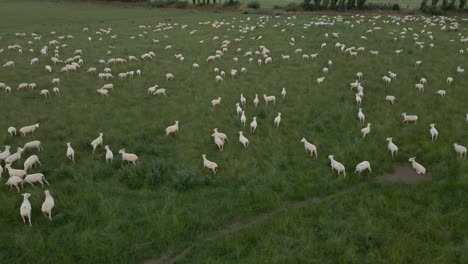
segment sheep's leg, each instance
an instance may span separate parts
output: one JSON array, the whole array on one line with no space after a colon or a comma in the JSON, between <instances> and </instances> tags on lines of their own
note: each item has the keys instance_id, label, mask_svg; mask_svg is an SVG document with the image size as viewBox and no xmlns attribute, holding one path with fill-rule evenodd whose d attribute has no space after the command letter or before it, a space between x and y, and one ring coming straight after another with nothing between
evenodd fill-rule
<instances>
[{"instance_id":1,"label":"sheep's leg","mask_svg":"<svg viewBox=\"0 0 468 264\"><path fill-rule=\"evenodd\" d=\"M28 215L29 225L32 226L31 221L31 214L29 213Z\"/></svg>"},{"instance_id":2,"label":"sheep's leg","mask_svg":"<svg viewBox=\"0 0 468 264\"><path fill-rule=\"evenodd\" d=\"M21 215L22 219L24 223L25 225L26 223L25 219L23 215Z\"/></svg>"},{"instance_id":3,"label":"sheep's leg","mask_svg":"<svg viewBox=\"0 0 468 264\"><path fill-rule=\"evenodd\" d=\"M46 183L48 186L49 184L45 177L43 177L43 179Z\"/></svg>"},{"instance_id":4,"label":"sheep's leg","mask_svg":"<svg viewBox=\"0 0 468 264\"><path fill-rule=\"evenodd\" d=\"M27 182L34 188L35 188L34 184L31 182Z\"/></svg>"}]
</instances>

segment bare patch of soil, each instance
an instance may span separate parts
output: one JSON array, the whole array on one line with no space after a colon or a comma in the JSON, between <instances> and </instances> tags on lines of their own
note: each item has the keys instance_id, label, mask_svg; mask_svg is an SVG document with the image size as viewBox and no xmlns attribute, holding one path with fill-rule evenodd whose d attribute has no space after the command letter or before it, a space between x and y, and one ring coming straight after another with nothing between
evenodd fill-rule
<instances>
[{"instance_id":1,"label":"bare patch of soil","mask_svg":"<svg viewBox=\"0 0 468 264\"><path fill-rule=\"evenodd\" d=\"M429 178L427 175L417 174L413 168L409 165L396 165L393 167L394 171L390 173L386 173L380 176L376 177L376 180L380 182L400 182L412 184L418 183L428 179Z\"/></svg>"}]
</instances>

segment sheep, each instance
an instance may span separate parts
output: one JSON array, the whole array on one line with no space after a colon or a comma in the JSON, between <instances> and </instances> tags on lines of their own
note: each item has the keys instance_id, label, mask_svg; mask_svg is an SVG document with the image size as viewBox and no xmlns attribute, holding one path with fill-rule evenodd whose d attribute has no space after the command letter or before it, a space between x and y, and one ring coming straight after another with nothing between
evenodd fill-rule
<instances>
[{"instance_id":1,"label":"sheep","mask_svg":"<svg viewBox=\"0 0 468 264\"><path fill-rule=\"evenodd\" d=\"M9 156L5 159L5 164L11 164L15 162L16 161L20 161L21 157L21 153L23 152L23 149L19 147L17 148L17 152Z\"/></svg>"},{"instance_id":2,"label":"sheep","mask_svg":"<svg viewBox=\"0 0 468 264\"><path fill-rule=\"evenodd\" d=\"M390 71L388 73L391 79L393 79L393 80L397 78L397 74Z\"/></svg>"},{"instance_id":3,"label":"sheep","mask_svg":"<svg viewBox=\"0 0 468 264\"><path fill-rule=\"evenodd\" d=\"M247 148L249 144L249 140L244 136L242 131L239 131L239 142L245 147L243 148Z\"/></svg>"},{"instance_id":4,"label":"sheep","mask_svg":"<svg viewBox=\"0 0 468 264\"><path fill-rule=\"evenodd\" d=\"M10 86L6 86L4 90L5 93L7 94L11 94L11 87Z\"/></svg>"},{"instance_id":5,"label":"sheep","mask_svg":"<svg viewBox=\"0 0 468 264\"><path fill-rule=\"evenodd\" d=\"M419 83L423 85L427 83L427 79L425 78L421 78Z\"/></svg>"},{"instance_id":6,"label":"sheep","mask_svg":"<svg viewBox=\"0 0 468 264\"><path fill-rule=\"evenodd\" d=\"M422 63L423 62L419 60L415 62L415 66L420 66Z\"/></svg>"},{"instance_id":7,"label":"sheep","mask_svg":"<svg viewBox=\"0 0 468 264\"><path fill-rule=\"evenodd\" d=\"M417 84L415 84L415 88L416 88L420 91L424 91L424 85L419 83Z\"/></svg>"},{"instance_id":8,"label":"sheep","mask_svg":"<svg viewBox=\"0 0 468 264\"><path fill-rule=\"evenodd\" d=\"M304 138L303 138L299 141L304 143L304 146L306 153L310 152L310 156L314 156L312 155L315 154L317 160L318 157L317 150L316 146L311 143L310 143Z\"/></svg>"},{"instance_id":9,"label":"sheep","mask_svg":"<svg viewBox=\"0 0 468 264\"><path fill-rule=\"evenodd\" d=\"M29 83L28 86L28 88L32 90L37 86L36 83Z\"/></svg>"},{"instance_id":10,"label":"sheep","mask_svg":"<svg viewBox=\"0 0 468 264\"><path fill-rule=\"evenodd\" d=\"M241 120L241 124L244 128L245 126L246 120L245 111L242 111L241 113L240 122Z\"/></svg>"},{"instance_id":11,"label":"sheep","mask_svg":"<svg viewBox=\"0 0 468 264\"><path fill-rule=\"evenodd\" d=\"M153 95L159 95L157 96L162 95L167 96L165 92L166 92L166 89L162 88L158 89L155 90L157 91L154 91Z\"/></svg>"},{"instance_id":12,"label":"sheep","mask_svg":"<svg viewBox=\"0 0 468 264\"><path fill-rule=\"evenodd\" d=\"M268 102L272 101L274 105L276 102L276 97L272 95L270 96L265 95L267 94L263 94L264 100L267 106L268 104Z\"/></svg>"},{"instance_id":13,"label":"sheep","mask_svg":"<svg viewBox=\"0 0 468 264\"><path fill-rule=\"evenodd\" d=\"M362 97L358 94L355 94L355 100L357 105L360 106L361 106L362 101Z\"/></svg>"},{"instance_id":14,"label":"sheep","mask_svg":"<svg viewBox=\"0 0 468 264\"><path fill-rule=\"evenodd\" d=\"M44 191L45 195L45 199L41 207L41 210L45 217L49 218L49 220L52 220L51 216L52 212L52 210L55 206L55 202L53 197L50 194L49 190L46 190Z\"/></svg>"},{"instance_id":15,"label":"sheep","mask_svg":"<svg viewBox=\"0 0 468 264\"><path fill-rule=\"evenodd\" d=\"M253 102L255 109L257 108L259 102L258 95L259 94L256 94L254 99ZM468 121L468 118L467 119Z\"/></svg>"},{"instance_id":16,"label":"sheep","mask_svg":"<svg viewBox=\"0 0 468 264\"><path fill-rule=\"evenodd\" d=\"M272 58L271 57L267 57L265 60L265 64L271 64L272 62Z\"/></svg>"},{"instance_id":17,"label":"sheep","mask_svg":"<svg viewBox=\"0 0 468 264\"><path fill-rule=\"evenodd\" d=\"M19 90L27 88L29 85L28 83L20 83L17 88L17 90Z\"/></svg>"},{"instance_id":18,"label":"sheep","mask_svg":"<svg viewBox=\"0 0 468 264\"><path fill-rule=\"evenodd\" d=\"M430 131L431 139L432 141L437 140L438 134L439 134L437 129L435 128L435 124L431 124L429 125L430 127Z\"/></svg>"},{"instance_id":19,"label":"sheep","mask_svg":"<svg viewBox=\"0 0 468 264\"><path fill-rule=\"evenodd\" d=\"M119 154L121 154L122 158L123 161L132 162L134 166L138 161L138 156L134 154L130 153L126 153L125 150L126 149L121 149L120 151L119 149Z\"/></svg>"},{"instance_id":20,"label":"sheep","mask_svg":"<svg viewBox=\"0 0 468 264\"><path fill-rule=\"evenodd\" d=\"M50 94L48 90L46 89L44 89L40 91L40 95L45 97L46 98L50 96Z\"/></svg>"},{"instance_id":21,"label":"sheep","mask_svg":"<svg viewBox=\"0 0 468 264\"><path fill-rule=\"evenodd\" d=\"M391 153L392 157L394 156L394 152L396 156L398 153L398 148L393 142L393 137L389 137L385 139L388 141L388 149Z\"/></svg>"},{"instance_id":22,"label":"sheep","mask_svg":"<svg viewBox=\"0 0 468 264\"><path fill-rule=\"evenodd\" d=\"M52 73L52 69L50 65L46 65L45 68L46 71L50 73Z\"/></svg>"},{"instance_id":23,"label":"sheep","mask_svg":"<svg viewBox=\"0 0 468 264\"><path fill-rule=\"evenodd\" d=\"M359 79L357 80L362 80L363 76L363 73L362 72L358 72L356 75L356 77Z\"/></svg>"},{"instance_id":24,"label":"sheep","mask_svg":"<svg viewBox=\"0 0 468 264\"><path fill-rule=\"evenodd\" d=\"M25 170L15 169L11 168L11 164L6 164L5 167L6 171L7 170L10 177L16 176L22 178L24 178L26 175L27 174Z\"/></svg>"},{"instance_id":25,"label":"sheep","mask_svg":"<svg viewBox=\"0 0 468 264\"><path fill-rule=\"evenodd\" d=\"M391 82L391 78L387 77L388 76L383 76L382 79L386 85L389 85Z\"/></svg>"},{"instance_id":26,"label":"sheep","mask_svg":"<svg viewBox=\"0 0 468 264\"><path fill-rule=\"evenodd\" d=\"M322 69L322 73L327 74L328 74L329 70L327 67L325 67Z\"/></svg>"},{"instance_id":27,"label":"sheep","mask_svg":"<svg viewBox=\"0 0 468 264\"><path fill-rule=\"evenodd\" d=\"M365 116L363 112L362 113L362 108L359 108L358 115L357 115L360 122L364 123L365 121Z\"/></svg>"},{"instance_id":28,"label":"sheep","mask_svg":"<svg viewBox=\"0 0 468 264\"><path fill-rule=\"evenodd\" d=\"M464 69L459 66L457 66L457 71L456 69L457 73L458 74L463 74L464 73Z\"/></svg>"},{"instance_id":29,"label":"sheep","mask_svg":"<svg viewBox=\"0 0 468 264\"><path fill-rule=\"evenodd\" d=\"M213 99L211 102L213 110L215 107L215 106L220 105L221 101L222 98L220 97L216 98L218 99Z\"/></svg>"},{"instance_id":30,"label":"sheep","mask_svg":"<svg viewBox=\"0 0 468 264\"><path fill-rule=\"evenodd\" d=\"M281 56L283 60L289 60L290 58L290 56L288 55L284 55L282 54Z\"/></svg>"},{"instance_id":31,"label":"sheep","mask_svg":"<svg viewBox=\"0 0 468 264\"><path fill-rule=\"evenodd\" d=\"M256 117L253 117L253 120L250 124L251 132L254 133L257 127L257 122Z\"/></svg>"},{"instance_id":32,"label":"sheep","mask_svg":"<svg viewBox=\"0 0 468 264\"><path fill-rule=\"evenodd\" d=\"M368 123L366 127L361 129L361 132L362 138L365 138L367 134L369 134L371 130L371 123Z\"/></svg>"},{"instance_id":33,"label":"sheep","mask_svg":"<svg viewBox=\"0 0 468 264\"><path fill-rule=\"evenodd\" d=\"M31 221L31 204L28 199L31 196L30 193L24 193L22 194L23 198L23 202L21 205L20 210L20 214L23 220L23 221L25 225L26 223L25 217L27 217L29 222L29 225L32 226Z\"/></svg>"},{"instance_id":34,"label":"sheep","mask_svg":"<svg viewBox=\"0 0 468 264\"><path fill-rule=\"evenodd\" d=\"M459 143L455 143L453 144L454 148L454 149L457 155L457 157L459 156L461 158L466 157L467 153L467 148L463 146L458 144Z\"/></svg>"},{"instance_id":35,"label":"sheep","mask_svg":"<svg viewBox=\"0 0 468 264\"><path fill-rule=\"evenodd\" d=\"M438 90L436 93L436 94L442 96L440 97L444 98L446 94L446 91L444 90Z\"/></svg>"},{"instance_id":36,"label":"sheep","mask_svg":"<svg viewBox=\"0 0 468 264\"><path fill-rule=\"evenodd\" d=\"M22 182L22 187L24 184L24 182L28 183L34 187L34 184L32 183L39 182L43 188L44 186L43 180L48 186L49 184L44 175L45 174L39 173L33 173L35 174L30 174L26 175L26 176Z\"/></svg>"},{"instance_id":37,"label":"sheep","mask_svg":"<svg viewBox=\"0 0 468 264\"><path fill-rule=\"evenodd\" d=\"M99 89L113 90L114 86L113 84L105 84Z\"/></svg>"},{"instance_id":38,"label":"sheep","mask_svg":"<svg viewBox=\"0 0 468 264\"><path fill-rule=\"evenodd\" d=\"M372 172L371 167L369 161L364 161L356 165L355 173L356 173L360 174L367 169L368 170L370 171L368 172Z\"/></svg>"},{"instance_id":39,"label":"sheep","mask_svg":"<svg viewBox=\"0 0 468 264\"><path fill-rule=\"evenodd\" d=\"M447 77L447 80L446 81L449 86L453 81L453 78L451 77Z\"/></svg>"},{"instance_id":40,"label":"sheep","mask_svg":"<svg viewBox=\"0 0 468 264\"><path fill-rule=\"evenodd\" d=\"M20 128L20 130L19 130L22 136L26 136L29 133L35 134L34 133L37 128L39 128L39 123L37 123L32 125L31 125Z\"/></svg>"},{"instance_id":41,"label":"sheep","mask_svg":"<svg viewBox=\"0 0 468 264\"><path fill-rule=\"evenodd\" d=\"M218 147L218 148L221 152L223 149L224 141L216 136L216 133L213 133L212 136L214 138L214 142Z\"/></svg>"},{"instance_id":42,"label":"sheep","mask_svg":"<svg viewBox=\"0 0 468 264\"><path fill-rule=\"evenodd\" d=\"M22 183L22 179L21 177L13 176L11 177L9 177L9 178L5 184L6 185L10 186L10 191L11 189L11 187L14 186L16 187L18 194L20 191L20 184Z\"/></svg>"},{"instance_id":43,"label":"sheep","mask_svg":"<svg viewBox=\"0 0 468 264\"><path fill-rule=\"evenodd\" d=\"M223 79L222 76L218 75L216 75L215 78L216 83L220 82L221 81L222 83Z\"/></svg>"},{"instance_id":44,"label":"sheep","mask_svg":"<svg viewBox=\"0 0 468 264\"><path fill-rule=\"evenodd\" d=\"M6 144L5 149L4 151L0 153L0 161L3 160L4 160L11 155L10 150L11 147L8 144L7 146Z\"/></svg>"},{"instance_id":45,"label":"sheep","mask_svg":"<svg viewBox=\"0 0 468 264\"><path fill-rule=\"evenodd\" d=\"M104 89L97 89L96 91L100 94L104 96L108 96L108 90Z\"/></svg>"},{"instance_id":46,"label":"sheep","mask_svg":"<svg viewBox=\"0 0 468 264\"><path fill-rule=\"evenodd\" d=\"M36 163L39 163L39 165L42 165L37 155L30 155L32 156L28 157L24 163L24 170L25 172L34 166L35 166Z\"/></svg>"},{"instance_id":47,"label":"sheep","mask_svg":"<svg viewBox=\"0 0 468 264\"><path fill-rule=\"evenodd\" d=\"M221 77L225 78L226 73L224 72L226 71L221 71L220 73Z\"/></svg>"},{"instance_id":48,"label":"sheep","mask_svg":"<svg viewBox=\"0 0 468 264\"><path fill-rule=\"evenodd\" d=\"M159 86L156 84L153 86L148 88L148 95L153 94L154 94L154 93Z\"/></svg>"},{"instance_id":49,"label":"sheep","mask_svg":"<svg viewBox=\"0 0 468 264\"><path fill-rule=\"evenodd\" d=\"M165 79L168 81L169 80L173 80L174 79L174 75L172 73L168 73L165 75Z\"/></svg>"},{"instance_id":50,"label":"sheep","mask_svg":"<svg viewBox=\"0 0 468 264\"><path fill-rule=\"evenodd\" d=\"M103 133L99 133L99 136L90 143L90 145L91 145L93 149L92 153L94 154L95 150L97 147L97 146L101 145L102 147L103 143Z\"/></svg>"},{"instance_id":51,"label":"sheep","mask_svg":"<svg viewBox=\"0 0 468 264\"><path fill-rule=\"evenodd\" d=\"M192 65L192 70L200 69L198 68L200 67L199 64L195 63L194 63Z\"/></svg>"},{"instance_id":52,"label":"sheep","mask_svg":"<svg viewBox=\"0 0 468 264\"><path fill-rule=\"evenodd\" d=\"M221 132L218 132L218 129L216 128L213 129L214 135L218 138L220 138L223 142L225 141L229 141L226 134Z\"/></svg>"},{"instance_id":53,"label":"sheep","mask_svg":"<svg viewBox=\"0 0 468 264\"><path fill-rule=\"evenodd\" d=\"M246 103L246 98L242 95L244 94L240 94L240 105L241 103L244 108Z\"/></svg>"},{"instance_id":54,"label":"sheep","mask_svg":"<svg viewBox=\"0 0 468 264\"><path fill-rule=\"evenodd\" d=\"M203 167L213 171L213 174L216 174L216 170L218 167L218 165L214 162L210 161L207 159L206 158L206 154L202 154L203 162Z\"/></svg>"},{"instance_id":55,"label":"sheep","mask_svg":"<svg viewBox=\"0 0 468 264\"><path fill-rule=\"evenodd\" d=\"M417 174L421 174L425 175L426 174L426 170L422 165L415 161L415 159L417 158L413 157L408 160L410 162L411 162L413 170L414 168Z\"/></svg>"},{"instance_id":56,"label":"sheep","mask_svg":"<svg viewBox=\"0 0 468 264\"><path fill-rule=\"evenodd\" d=\"M9 61L2 66L4 67L14 67L15 65L16 64L12 61Z\"/></svg>"},{"instance_id":57,"label":"sheep","mask_svg":"<svg viewBox=\"0 0 468 264\"><path fill-rule=\"evenodd\" d=\"M72 161L73 163L74 161L74 154L75 154L74 150L71 146L71 143L69 142L65 144L67 144L67 146L66 157Z\"/></svg>"},{"instance_id":58,"label":"sheep","mask_svg":"<svg viewBox=\"0 0 468 264\"><path fill-rule=\"evenodd\" d=\"M166 131L166 136L170 135L170 134L178 132L179 128L179 121L175 121L175 124L168 127L167 127L165 131Z\"/></svg>"},{"instance_id":59,"label":"sheep","mask_svg":"<svg viewBox=\"0 0 468 264\"><path fill-rule=\"evenodd\" d=\"M334 155L329 155L328 157L330 161L332 172L335 170L337 170L339 176L340 175L342 171L343 173L344 179L346 176L346 174L344 165L339 162L335 160L334 159Z\"/></svg>"},{"instance_id":60,"label":"sheep","mask_svg":"<svg viewBox=\"0 0 468 264\"><path fill-rule=\"evenodd\" d=\"M59 85L60 83L60 79L58 78L53 78L51 82L52 84L56 84Z\"/></svg>"},{"instance_id":61,"label":"sheep","mask_svg":"<svg viewBox=\"0 0 468 264\"><path fill-rule=\"evenodd\" d=\"M325 79L325 77L319 77L321 78L317 78L316 81L319 86Z\"/></svg>"},{"instance_id":62,"label":"sheep","mask_svg":"<svg viewBox=\"0 0 468 264\"><path fill-rule=\"evenodd\" d=\"M44 149L43 148L41 142L37 140L32 141L27 143L26 142L23 148L25 150L35 148L37 148L39 152Z\"/></svg>"},{"instance_id":63,"label":"sheep","mask_svg":"<svg viewBox=\"0 0 468 264\"><path fill-rule=\"evenodd\" d=\"M403 118L403 122L409 123L410 122L414 122L416 125L417 119L418 121L418 116L416 115L407 115L406 111L405 113L402 113Z\"/></svg>"},{"instance_id":64,"label":"sheep","mask_svg":"<svg viewBox=\"0 0 468 264\"><path fill-rule=\"evenodd\" d=\"M385 100L391 103L392 104L394 104L396 97L392 95L387 95L385 98Z\"/></svg>"},{"instance_id":65,"label":"sheep","mask_svg":"<svg viewBox=\"0 0 468 264\"><path fill-rule=\"evenodd\" d=\"M279 111L277 117L275 117L274 121L274 125L278 128L280 124L281 120L281 114Z\"/></svg>"},{"instance_id":66,"label":"sheep","mask_svg":"<svg viewBox=\"0 0 468 264\"><path fill-rule=\"evenodd\" d=\"M7 130L10 135L11 136L15 135L15 136L17 135L17 131L15 127L9 127L8 130Z\"/></svg>"},{"instance_id":67,"label":"sheep","mask_svg":"<svg viewBox=\"0 0 468 264\"><path fill-rule=\"evenodd\" d=\"M247 70L245 67L242 67L241 69L241 73L244 74L246 74Z\"/></svg>"},{"instance_id":68,"label":"sheep","mask_svg":"<svg viewBox=\"0 0 468 264\"><path fill-rule=\"evenodd\" d=\"M33 64L35 64L39 62L39 59L37 58L33 58L30 62L31 66Z\"/></svg>"}]
</instances>

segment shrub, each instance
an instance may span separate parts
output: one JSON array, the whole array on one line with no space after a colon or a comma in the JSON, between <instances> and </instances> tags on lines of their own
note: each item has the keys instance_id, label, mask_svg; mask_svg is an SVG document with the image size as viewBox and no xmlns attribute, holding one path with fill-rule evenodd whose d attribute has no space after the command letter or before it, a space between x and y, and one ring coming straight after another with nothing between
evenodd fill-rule
<instances>
[{"instance_id":1,"label":"shrub","mask_svg":"<svg viewBox=\"0 0 468 264\"><path fill-rule=\"evenodd\" d=\"M369 3L366 5L366 9L371 10L396 10L396 11L400 10L400 8L399 4L381 3Z\"/></svg>"},{"instance_id":2,"label":"shrub","mask_svg":"<svg viewBox=\"0 0 468 264\"><path fill-rule=\"evenodd\" d=\"M180 170L182 171L177 171L175 176L174 179L174 187L179 190L184 191L188 190L192 188L197 184L196 181L196 177L195 173L192 172L187 170Z\"/></svg>"},{"instance_id":3,"label":"shrub","mask_svg":"<svg viewBox=\"0 0 468 264\"><path fill-rule=\"evenodd\" d=\"M145 178L145 182L147 185L154 186L159 184L165 181L166 178L173 169L173 167L174 167L172 163L166 160L156 160L151 162L149 166L150 170L147 174Z\"/></svg>"},{"instance_id":4,"label":"shrub","mask_svg":"<svg viewBox=\"0 0 468 264\"><path fill-rule=\"evenodd\" d=\"M273 9L281 9L283 8L279 5L275 5L274 4Z\"/></svg>"},{"instance_id":5,"label":"shrub","mask_svg":"<svg viewBox=\"0 0 468 264\"><path fill-rule=\"evenodd\" d=\"M366 0L357 0L357 8L359 9L363 9L365 8L365 4Z\"/></svg>"},{"instance_id":6,"label":"shrub","mask_svg":"<svg viewBox=\"0 0 468 264\"><path fill-rule=\"evenodd\" d=\"M131 189L137 189L142 187L143 185L142 177L140 177L143 173L143 168L142 170L141 166L136 166L128 164L129 165L124 165L124 166L119 172L119 177L118 177L121 182L126 185Z\"/></svg>"},{"instance_id":7,"label":"shrub","mask_svg":"<svg viewBox=\"0 0 468 264\"><path fill-rule=\"evenodd\" d=\"M468 0L460 0L459 5L459 9L464 9Z\"/></svg>"},{"instance_id":8,"label":"shrub","mask_svg":"<svg viewBox=\"0 0 468 264\"><path fill-rule=\"evenodd\" d=\"M183 9L187 7L188 6L188 2L184 1L176 1L175 3L175 7L178 8Z\"/></svg>"},{"instance_id":9,"label":"shrub","mask_svg":"<svg viewBox=\"0 0 468 264\"><path fill-rule=\"evenodd\" d=\"M330 0L323 0L322 3L322 8L327 9L328 9L330 2Z\"/></svg>"},{"instance_id":10,"label":"shrub","mask_svg":"<svg viewBox=\"0 0 468 264\"><path fill-rule=\"evenodd\" d=\"M330 0L330 9L336 9L338 0Z\"/></svg>"},{"instance_id":11,"label":"shrub","mask_svg":"<svg viewBox=\"0 0 468 264\"><path fill-rule=\"evenodd\" d=\"M253 9L259 9L260 7L260 3L257 1L252 1L248 3L247 7Z\"/></svg>"},{"instance_id":12,"label":"shrub","mask_svg":"<svg viewBox=\"0 0 468 264\"><path fill-rule=\"evenodd\" d=\"M400 11L400 6L397 2L396 4L393 4L392 9L394 11Z\"/></svg>"},{"instance_id":13,"label":"shrub","mask_svg":"<svg viewBox=\"0 0 468 264\"><path fill-rule=\"evenodd\" d=\"M225 7L238 7L240 6L240 2L237 0L227 0L229 1L225 1L222 6Z\"/></svg>"},{"instance_id":14,"label":"shrub","mask_svg":"<svg viewBox=\"0 0 468 264\"><path fill-rule=\"evenodd\" d=\"M297 3L291 3L293 2L289 3L285 6L285 10L288 11L298 11L300 7Z\"/></svg>"},{"instance_id":15,"label":"shrub","mask_svg":"<svg viewBox=\"0 0 468 264\"><path fill-rule=\"evenodd\" d=\"M443 10L447 10L448 8L448 0L443 0L442 2L441 9Z\"/></svg>"},{"instance_id":16,"label":"shrub","mask_svg":"<svg viewBox=\"0 0 468 264\"><path fill-rule=\"evenodd\" d=\"M346 8L349 9L354 9L356 6L356 0L347 0Z\"/></svg>"},{"instance_id":17,"label":"shrub","mask_svg":"<svg viewBox=\"0 0 468 264\"><path fill-rule=\"evenodd\" d=\"M342 11L344 11L346 9L345 0L339 0L337 7L337 10Z\"/></svg>"},{"instance_id":18,"label":"shrub","mask_svg":"<svg viewBox=\"0 0 468 264\"><path fill-rule=\"evenodd\" d=\"M428 0L422 0L421 5L420 3L420 8L421 10L425 10L427 8L427 4Z\"/></svg>"}]
</instances>

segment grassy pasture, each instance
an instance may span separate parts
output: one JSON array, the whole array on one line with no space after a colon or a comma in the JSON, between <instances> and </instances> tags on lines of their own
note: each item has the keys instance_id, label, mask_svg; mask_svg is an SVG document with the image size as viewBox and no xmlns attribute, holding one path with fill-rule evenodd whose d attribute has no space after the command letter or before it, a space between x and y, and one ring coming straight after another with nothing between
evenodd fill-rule
<instances>
[{"instance_id":1,"label":"grassy pasture","mask_svg":"<svg viewBox=\"0 0 468 264\"><path fill-rule=\"evenodd\" d=\"M14 148L34 139L43 141L45 150L38 154L43 165L33 171L45 173L57 205L52 223L41 216L40 207L43 200L43 189L26 186L33 208L33 228L24 226L19 216L20 196L4 187L0 188L0 226L0 255L2 262L29 263L128 263L141 262L171 249L175 253L195 243L194 249L180 262L250 262L254 263L287 261L340 262L388 259L392 262L463 263L467 258L467 213L468 161L455 159L452 143L468 144L467 123L463 120L467 110L466 76L454 73L457 66L466 67L466 60L457 51L467 48L458 39L457 32L442 31L438 25L424 28L433 32L434 42L421 32L425 25L421 18L396 25L391 18L383 17L374 22L370 16L358 24L350 16L330 27L303 28L304 23L316 22L320 17L300 15L286 27L285 17L273 18L251 33L239 34L237 26L256 26L261 16L230 13L224 14L120 8L81 4L2 0L0 11L0 50L0 62L15 61L15 69L0 68L0 80L13 88L12 96L1 93L0 146L10 145ZM418 185L376 184L372 178L390 170L394 164L405 163L413 155L428 169L431 180ZM234 223L247 221L289 203L312 197L321 197L347 190L343 195L300 208L286 209L260 224L207 243L199 239ZM56 65L52 74L45 73L44 65L51 64L50 57L37 54L40 48L59 36L71 34L75 38L60 41L69 45L60 49L60 59L71 57L75 49L83 49L84 64L76 73L62 74ZM107 99L94 91L105 83L85 71L90 67L104 68L96 61L113 57L139 56L152 49L157 57L151 61L112 65L114 89ZM361 138L354 93L348 88L358 70L364 73L364 112L373 129L366 139ZM242 130L234 108L241 92L247 97L247 126L254 115L258 117L259 127L254 135L244 129L251 143L245 151L237 141L238 131ZM249 64L242 55L244 51L257 49L260 44L271 49L273 65ZM105 164L102 148L92 155L89 142L104 131L104 144L110 145L116 157L112 164ZM287 99L266 107L262 100L256 111L251 104L255 94L275 94L279 99L282 86L287 88ZM5 131L10 126L20 127L40 121L41 126L34 136L10 138ZM215 84L213 66L229 72L231 68L247 67L247 74ZM62 96L45 100L39 96L39 89L51 89L50 79L60 77ZM214 126L228 134L230 140L222 153L217 150L210 135ZM116 151L124 147L141 158L139 166L122 165ZM214 53L224 39L232 40L228 53L216 63L206 63L206 57ZM328 153L346 165L348 176L345 180L330 172ZM156 25L160 22L180 24L174 29L137 36L144 31L139 25ZM350 58L333 46L338 41L347 45L367 48L355 58ZM299 140L303 137L318 146L319 159L307 157ZM214 176L202 168L202 152L219 165L219 172ZM356 164L363 160L370 160L373 171L359 176L352 173ZM146 89L156 83L167 89L168 98L148 96ZM385 147L387 136L392 136L401 150L393 160ZM118 80L118 72L141 69L144 75L128 80ZM420 119L415 126L401 123L401 112L418 114ZM181 121L178 135L166 137L163 130L175 120ZM292 51L301 47L307 54L319 52L317 60L304 61ZM65 159L66 142L72 142L76 152L75 165ZM223 26L218 29L197 23L210 20L229 22L236 27ZM17 38L15 32L36 33L44 37L28 46L31 37ZM35 82L39 87L33 91L15 91L20 82ZM441 137L435 142L430 142L429 123L436 123ZM387 88L380 78L390 70L399 76ZM425 93L418 93L413 86L422 76L428 79ZM112 28L112 33L99 42L95 32L101 28ZM404 39L392 40L404 27L414 29ZM223 98L221 106L213 111L209 101L219 96ZM23 55L6 50L12 44L23 45ZM279 129L273 128L273 118L281 111L283 119ZM426 43L423 50L414 45L413 32ZM397 96L396 105L389 105L383 99L388 93ZM334 65L326 76L320 73L330 58ZM324 33L340 32L340 39L324 39ZM442 99L434 94L437 89L447 89L447 97ZM176 80L168 82L163 78L166 72L173 72ZM177 53L185 54L185 63L179 63L173 56ZM200 63L200 70L193 72L190 67L193 62ZM281 61L281 54L291 54L290 62ZM455 78L450 88L445 82L447 75ZM40 59L39 64L31 66L29 62L34 56ZM321 76L327 77L319 87L314 80ZM364 33L373 26L381 26L382 30ZM380 50L380 56L370 56L369 50ZM460 33L466 32L466 23L460 22ZM296 37L296 46L288 45L290 37ZM393 55L395 49L404 49L402 56ZM421 67L413 67L416 60L423 60ZM237 66L231 61L234 56L240 57ZM242 35L246 38L237 43L233 41ZM160 39L160 45L153 44L151 39ZM263 35L262 41L250 38ZM163 50L171 43L173 50ZM28 150L22 161L33 152ZM119 35L115 41L108 36Z\"/></svg>"}]
</instances>

